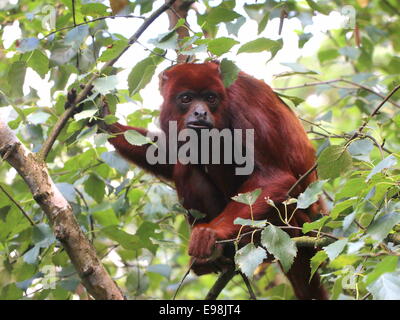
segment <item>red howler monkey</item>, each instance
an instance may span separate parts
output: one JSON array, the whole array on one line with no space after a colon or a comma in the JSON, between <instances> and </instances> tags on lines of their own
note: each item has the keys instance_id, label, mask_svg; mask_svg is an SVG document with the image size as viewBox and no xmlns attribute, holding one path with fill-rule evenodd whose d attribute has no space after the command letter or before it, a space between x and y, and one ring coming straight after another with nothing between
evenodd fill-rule
<instances>
[{"instance_id":1,"label":"red howler monkey","mask_svg":"<svg viewBox=\"0 0 400 320\"><path fill-rule=\"evenodd\" d=\"M146 159L146 151L150 144L139 146L130 145L120 133L129 130L135 130L144 135L148 134L146 129L134 128L116 123L107 127L108 131L116 135L108 140L121 155L150 172L166 179L174 181L178 195L186 209L195 209L206 215L204 218L196 220L192 217L188 219L193 225L189 246L189 255L195 258L192 268L198 275L220 270L227 261L232 261L233 252L223 249L221 258L212 258L217 241L235 238L241 226L233 223L237 217L251 219L250 206L231 200L235 195L261 189L261 193L252 208L253 218L257 220L266 219L275 225L282 225L275 209L268 205L264 198L268 197L277 204L287 199L287 193L301 175L313 166L315 161L315 152L300 122L292 111L279 99L268 85L242 72L231 86L225 88L222 80L218 62L208 62L199 64L189 63L176 65L163 72L160 77L160 88L164 101L161 107L160 122L162 130L168 135L170 121L177 121L178 132L188 127L199 131L203 129L254 129L254 169L251 174L237 175L235 171L237 164L183 164L179 162L175 164L150 164ZM310 281L310 259L316 252L311 248L299 248L297 256L287 275L298 299L326 299L327 295L320 283L319 277L316 273ZM306 222L310 222L313 215L317 213L313 207L307 210L297 210L290 224L299 228ZM296 197L312 182L317 178L314 171L293 190L291 196ZM302 234L298 229L286 230L293 237Z\"/></svg>"}]
</instances>

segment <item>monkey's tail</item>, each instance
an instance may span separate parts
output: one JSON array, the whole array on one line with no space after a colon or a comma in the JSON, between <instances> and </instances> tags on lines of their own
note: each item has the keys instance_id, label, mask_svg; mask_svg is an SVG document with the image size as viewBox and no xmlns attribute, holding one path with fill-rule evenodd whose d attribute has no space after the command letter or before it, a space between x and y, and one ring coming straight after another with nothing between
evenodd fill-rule
<instances>
[{"instance_id":1,"label":"monkey's tail","mask_svg":"<svg viewBox=\"0 0 400 320\"><path fill-rule=\"evenodd\" d=\"M322 300L328 300L329 298L327 291L324 288L321 283L319 274L316 271L310 281L311 271L310 262L311 258L315 255L316 251L314 248L304 247L299 247L298 250L297 255L291 268L286 274L288 278L291 283L296 296L300 300L309 300L313 299Z\"/></svg>"}]
</instances>

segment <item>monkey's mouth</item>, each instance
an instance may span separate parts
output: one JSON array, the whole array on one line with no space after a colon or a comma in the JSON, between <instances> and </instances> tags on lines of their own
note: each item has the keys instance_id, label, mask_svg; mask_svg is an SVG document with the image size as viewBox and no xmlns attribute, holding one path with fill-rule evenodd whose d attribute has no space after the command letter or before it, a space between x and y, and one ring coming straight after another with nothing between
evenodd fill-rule
<instances>
[{"instance_id":1,"label":"monkey's mouth","mask_svg":"<svg viewBox=\"0 0 400 320\"><path fill-rule=\"evenodd\" d=\"M187 123L187 128L196 129L194 130L203 129L211 129L213 128L213 124L210 122L204 120L201 120L197 121L192 121Z\"/></svg>"}]
</instances>

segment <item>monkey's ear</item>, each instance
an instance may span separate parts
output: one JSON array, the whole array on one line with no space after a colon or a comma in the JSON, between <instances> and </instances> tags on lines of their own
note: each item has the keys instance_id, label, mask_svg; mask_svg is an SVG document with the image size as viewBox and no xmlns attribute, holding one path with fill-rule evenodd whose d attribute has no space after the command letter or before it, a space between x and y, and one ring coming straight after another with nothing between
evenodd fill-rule
<instances>
[{"instance_id":1,"label":"monkey's ear","mask_svg":"<svg viewBox=\"0 0 400 320\"><path fill-rule=\"evenodd\" d=\"M166 70L162 72L159 75L159 89L161 92L164 85L168 79L168 77L166 73Z\"/></svg>"},{"instance_id":2,"label":"monkey's ear","mask_svg":"<svg viewBox=\"0 0 400 320\"><path fill-rule=\"evenodd\" d=\"M220 61L215 59L211 60L210 59L209 63L215 66L215 67L220 75L221 75L221 68Z\"/></svg>"}]
</instances>

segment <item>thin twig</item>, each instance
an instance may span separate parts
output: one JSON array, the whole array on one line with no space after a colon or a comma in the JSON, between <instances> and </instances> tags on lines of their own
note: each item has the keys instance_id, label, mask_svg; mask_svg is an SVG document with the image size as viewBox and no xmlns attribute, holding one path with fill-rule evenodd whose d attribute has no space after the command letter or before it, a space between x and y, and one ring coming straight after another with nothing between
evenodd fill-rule
<instances>
[{"instance_id":1,"label":"thin twig","mask_svg":"<svg viewBox=\"0 0 400 320\"><path fill-rule=\"evenodd\" d=\"M221 244L222 243L236 242L241 240L242 238L255 232L260 232L264 229L256 229L258 230L253 230L242 234L238 237L237 237L230 239L223 240L219 240L215 243ZM330 238L334 240L340 240L337 237L328 233L320 231L311 230L309 233L314 233L319 238L315 238L316 240L321 238L318 236L322 236ZM275 226L282 229L289 229L302 230L302 228L301 227L291 226ZM291 238L294 239L296 238Z\"/></svg>"},{"instance_id":2,"label":"thin twig","mask_svg":"<svg viewBox=\"0 0 400 320\"><path fill-rule=\"evenodd\" d=\"M386 97L383 94L379 93L368 87L345 79L332 79L334 80L321 81L310 83L305 83L301 85L291 86L293 87L274 88L274 90L283 91L287 90L296 89L321 85L328 85L334 83L341 82L346 83L367 91L383 99ZM395 102L391 100L388 101L393 105L398 108L400 108L400 105ZM353 88L342 88L345 89L355 89Z\"/></svg>"},{"instance_id":3,"label":"thin twig","mask_svg":"<svg viewBox=\"0 0 400 320\"><path fill-rule=\"evenodd\" d=\"M0 188L3 192L9 199L9 200L13 202L25 217L30 223L33 226L35 226L35 223L29 216L26 212L12 196L5 190L1 184L0 183Z\"/></svg>"},{"instance_id":4,"label":"thin twig","mask_svg":"<svg viewBox=\"0 0 400 320\"><path fill-rule=\"evenodd\" d=\"M360 134L361 134L363 130L364 130L368 123L379 111L383 106L390 98L392 96L396 93L396 91L400 89L400 85L395 86L392 90L377 107L373 110L368 118L363 123L359 128L357 132L351 137L349 141L353 140L354 139Z\"/></svg>"},{"instance_id":5,"label":"thin twig","mask_svg":"<svg viewBox=\"0 0 400 320\"><path fill-rule=\"evenodd\" d=\"M75 0L72 0L72 11L73 21L74 29L76 26L76 17L75 4ZM78 72L79 73L80 73L79 66L79 59L81 52L81 51L79 47L77 51L76 61L76 65Z\"/></svg>"},{"instance_id":6,"label":"thin twig","mask_svg":"<svg viewBox=\"0 0 400 320\"><path fill-rule=\"evenodd\" d=\"M72 11L73 19L74 27L76 27L76 23L75 8L75 0L72 0Z\"/></svg>"},{"instance_id":7,"label":"thin twig","mask_svg":"<svg viewBox=\"0 0 400 320\"><path fill-rule=\"evenodd\" d=\"M312 167L305 172L292 186L288 191L287 194L287 196L288 198L292 197L290 195L293 190L309 175L315 170L317 169L317 163L315 163Z\"/></svg>"},{"instance_id":8,"label":"thin twig","mask_svg":"<svg viewBox=\"0 0 400 320\"><path fill-rule=\"evenodd\" d=\"M90 79L86 82L85 86L68 109L62 114L54 126L51 132L45 142L43 143L42 148L39 153L39 160L45 160L59 134L66 124L68 120L74 112L77 105L83 101L91 89L94 81L99 78L104 71L108 68L114 65L115 62L129 49L132 44L136 42L146 29L151 25L153 21L157 18L164 12L170 8L170 6L177 0L170 0L155 11L148 17L134 34L129 40L129 44L122 50L118 56L104 64L99 73L94 73Z\"/></svg>"},{"instance_id":9,"label":"thin twig","mask_svg":"<svg viewBox=\"0 0 400 320\"><path fill-rule=\"evenodd\" d=\"M250 282L247 276L242 272L240 272L240 274L248 290L248 292L250 296L250 300L257 300L257 298L254 292Z\"/></svg>"},{"instance_id":10,"label":"thin twig","mask_svg":"<svg viewBox=\"0 0 400 320\"><path fill-rule=\"evenodd\" d=\"M106 16L100 17L90 20L71 26L64 27L53 31L43 37L43 39L47 38L52 35L59 32L66 30L72 29L79 26L84 25L95 22L107 19L122 18L131 18L144 19L146 18L141 16L127 15L115 15L111 16Z\"/></svg>"},{"instance_id":11,"label":"thin twig","mask_svg":"<svg viewBox=\"0 0 400 320\"><path fill-rule=\"evenodd\" d=\"M190 265L180 282L178 287L175 292L173 297L172 300L175 300L178 293L184 281L190 272L191 269L196 260L194 257L193 260L192 260Z\"/></svg>"}]
</instances>

